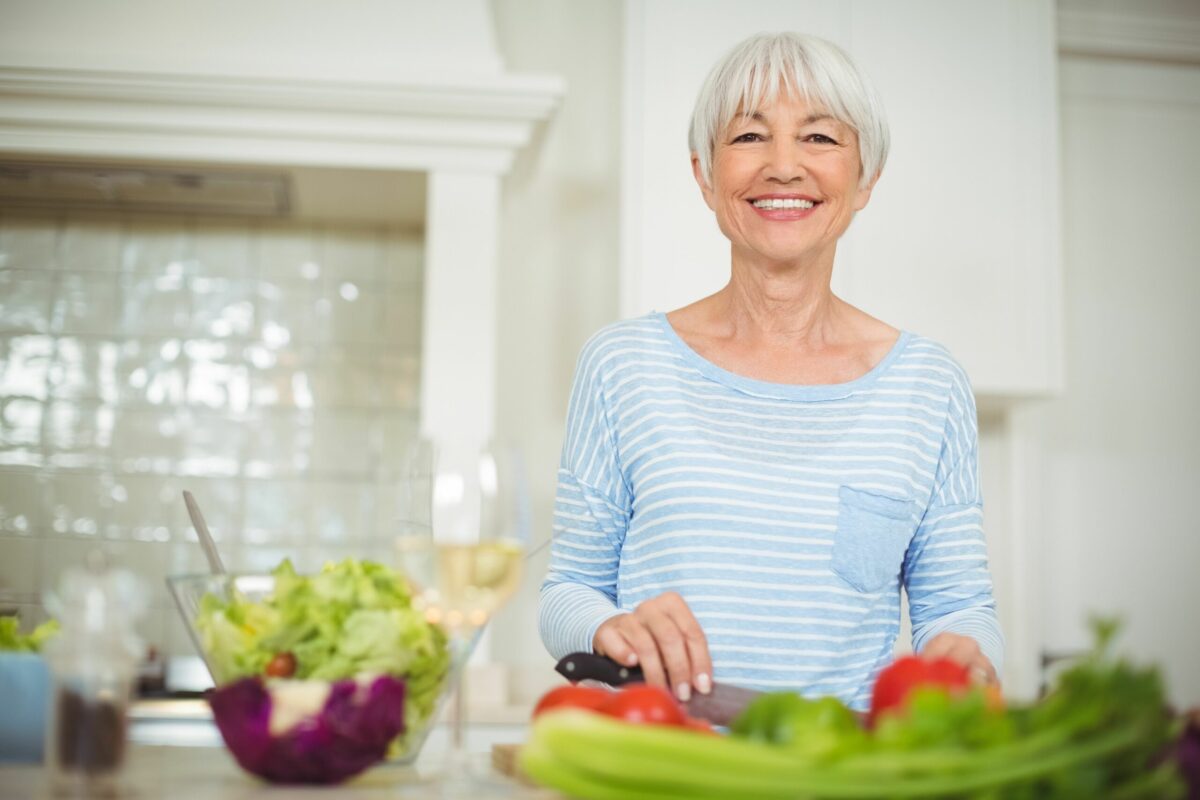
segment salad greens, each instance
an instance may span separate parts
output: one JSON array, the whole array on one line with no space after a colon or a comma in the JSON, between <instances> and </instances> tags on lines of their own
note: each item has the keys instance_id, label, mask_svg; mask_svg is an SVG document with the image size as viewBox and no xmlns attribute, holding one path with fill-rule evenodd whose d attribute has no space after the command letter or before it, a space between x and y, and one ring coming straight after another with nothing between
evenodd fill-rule
<instances>
[{"instance_id":1,"label":"salad greens","mask_svg":"<svg viewBox=\"0 0 1200 800\"><path fill-rule=\"evenodd\" d=\"M854 713L835 697L808 699L793 692L774 692L759 697L748 706L731 726L732 735L745 739L764 742L786 749L800 757L817 761L829 761L843 755L862 751L867 745L867 735L861 728Z\"/></svg>"},{"instance_id":2,"label":"salad greens","mask_svg":"<svg viewBox=\"0 0 1200 800\"><path fill-rule=\"evenodd\" d=\"M1155 669L1135 666L1110 654L1113 624L1096 623L1096 650L1060 676L1056 690L1035 705L1003 709L990 702L982 689L959 694L932 688L918 687L902 712L884 716L870 732L849 724L849 712L835 700L808 701L789 693L775 693L755 701L733 725L730 737L711 737L663 727L626 725L584 710L552 711L536 719L530 744L522 751L522 767L534 780L580 798L761 798L957 798L1021 800L1028 798L1182 798L1186 792L1175 762L1159 760L1178 728L1166 708L1161 680Z\"/></svg>"},{"instance_id":3,"label":"salad greens","mask_svg":"<svg viewBox=\"0 0 1200 800\"><path fill-rule=\"evenodd\" d=\"M19 620L14 616L0 616L0 651L39 652L46 641L58 633L60 628L56 620L49 620L38 626L28 634L21 634L19 628Z\"/></svg>"},{"instance_id":4,"label":"salad greens","mask_svg":"<svg viewBox=\"0 0 1200 800\"><path fill-rule=\"evenodd\" d=\"M295 658L294 678L334 681L372 674L387 674L406 678L405 716L406 731L418 730L431 715L450 668L450 654L445 632L425 619L413 605L409 586L400 574L378 563L349 559L327 565L315 576L299 576L287 559L271 573L275 579L273 593L260 601L251 601L236 594L225 598L210 593L202 599L195 624L213 676L219 687L240 678L263 675L272 659L283 652Z\"/></svg>"}]
</instances>

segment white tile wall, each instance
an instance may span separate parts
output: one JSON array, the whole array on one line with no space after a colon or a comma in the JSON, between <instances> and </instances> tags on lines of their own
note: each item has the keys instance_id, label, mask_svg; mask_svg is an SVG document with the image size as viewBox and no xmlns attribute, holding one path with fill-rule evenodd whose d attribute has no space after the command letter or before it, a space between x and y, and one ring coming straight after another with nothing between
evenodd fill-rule
<instances>
[{"instance_id":1,"label":"white tile wall","mask_svg":"<svg viewBox=\"0 0 1200 800\"><path fill-rule=\"evenodd\" d=\"M115 342L102 339L64 336L57 339L57 353L51 341L47 361L51 363L47 376L47 392L56 399L78 402L90 401L114 406L119 396L119 386L117 370L121 354L120 346Z\"/></svg>"},{"instance_id":2,"label":"white tile wall","mask_svg":"<svg viewBox=\"0 0 1200 800\"><path fill-rule=\"evenodd\" d=\"M47 394L47 379L54 360L55 341L49 336L37 335L10 335L0 337L0 397L9 398L18 396L44 400Z\"/></svg>"},{"instance_id":3,"label":"white tile wall","mask_svg":"<svg viewBox=\"0 0 1200 800\"><path fill-rule=\"evenodd\" d=\"M288 229L265 227L256 230L257 261L260 277L264 279L285 279L315 281L320 277L313 232L308 228Z\"/></svg>"},{"instance_id":4,"label":"white tile wall","mask_svg":"<svg viewBox=\"0 0 1200 800\"><path fill-rule=\"evenodd\" d=\"M17 224L0 229L0 267L15 270L26 269L39 270L58 268L56 247L61 227L58 220L52 217L36 216L21 220Z\"/></svg>"},{"instance_id":5,"label":"white tile wall","mask_svg":"<svg viewBox=\"0 0 1200 800\"><path fill-rule=\"evenodd\" d=\"M194 230L193 244L194 274L206 276L227 276L246 279L258 276L258 270L251 257L254 229L250 224L211 224L197 226Z\"/></svg>"},{"instance_id":6,"label":"white tile wall","mask_svg":"<svg viewBox=\"0 0 1200 800\"><path fill-rule=\"evenodd\" d=\"M0 585L4 585L14 598L35 601L40 585L39 576L42 551L42 542L29 537L23 538L6 538L3 542L3 555L0 559Z\"/></svg>"},{"instance_id":7,"label":"white tile wall","mask_svg":"<svg viewBox=\"0 0 1200 800\"><path fill-rule=\"evenodd\" d=\"M121 311L122 296L119 276L111 273L81 271L60 273L55 293L52 320L52 327L55 333L82 334L103 337L112 331L113 321Z\"/></svg>"},{"instance_id":8,"label":"white tile wall","mask_svg":"<svg viewBox=\"0 0 1200 800\"><path fill-rule=\"evenodd\" d=\"M182 489L194 492L231 569L266 570L288 556L303 570L349 556L389 559L396 455L416 435L423 247L421 236L384 229L263 221L17 212L0 209L0 613L17 612L32 623L45 617L39 600L68 566L79 564L96 547L144 577L154 606L140 627L151 643L170 654L191 649L164 589L164 575L208 569L181 502Z\"/></svg>"},{"instance_id":9,"label":"white tile wall","mask_svg":"<svg viewBox=\"0 0 1200 800\"><path fill-rule=\"evenodd\" d=\"M0 271L0 295L3 312L0 316L0 333L15 332L49 333L55 293L56 275L48 270L12 269Z\"/></svg>"},{"instance_id":10,"label":"white tile wall","mask_svg":"<svg viewBox=\"0 0 1200 800\"><path fill-rule=\"evenodd\" d=\"M58 235L59 249L58 267L70 271L111 273L121 265L122 248L126 241L121 227L105 220L82 218L68 218L63 221Z\"/></svg>"},{"instance_id":11,"label":"white tile wall","mask_svg":"<svg viewBox=\"0 0 1200 800\"><path fill-rule=\"evenodd\" d=\"M0 480L0 535L6 543L10 537L23 537L38 536L48 530L51 522L49 476L41 471L5 469Z\"/></svg>"}]
</instances>

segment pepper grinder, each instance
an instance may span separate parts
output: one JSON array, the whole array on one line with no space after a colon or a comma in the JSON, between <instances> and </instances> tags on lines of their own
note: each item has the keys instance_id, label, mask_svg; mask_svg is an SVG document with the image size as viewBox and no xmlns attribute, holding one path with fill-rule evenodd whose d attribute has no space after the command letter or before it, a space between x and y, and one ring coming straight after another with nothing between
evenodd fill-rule
<instances>
[{"instance_id":1,"label":"pepper grinder","mask_svg":"<svg viewBox=\"0 0 1200 800\"><path fill-rule=\"evenodd\" d=\"M93 552L84 569L69 569L63 576L58 592L46 595L46 606L60 622L61 633L46 645L46 656L53 675L54 692L45 751L51 793L59 798L116 798L125 793L122 777L125 764L129 703L143 646L133 627L145 608L145 594L139 581L129 572L110 569L101 551Z\"/></svg>"}]
</instances>

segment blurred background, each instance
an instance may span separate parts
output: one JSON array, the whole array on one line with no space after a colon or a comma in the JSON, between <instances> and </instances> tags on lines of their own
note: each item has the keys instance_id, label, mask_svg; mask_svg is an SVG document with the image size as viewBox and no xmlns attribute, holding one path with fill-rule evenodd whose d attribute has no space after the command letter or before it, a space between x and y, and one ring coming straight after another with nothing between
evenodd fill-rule
<instances>
[{"instance_id":1,"label":"blurred background","mask_svg":"<svg viewBox=\"0 0 1200 800\"><path fill-rule=\"evenodd\" d=\"M549 536L556 468L575 357L587 336L611 320L679 306L722 286L729 255L691 180L685 132L692 103L709 65L736 41L759 30L796 29L842 43L881 87L893 129L893 154L878 188L841 248L834 289L875 316L945 342L971 373L978 397L989 546L1007 644L1006 688L1032 698L1056 662L1086 647L1088 613L1117 613L1126 620L1125 646L1164 667L1175 703L1200 704L1200 521L1192 503L1200 478L1200 323L1193 310L1200 288L1200 4L1194 0L939 0L807 2L799 0L497 0L316 2L0 0L0 612L39 622L43 592L95 547L145 577L155 593L143 632L163 660L193 653L161 578L206 568L179 494L195 493L232 569L266 570L288 556L303 570L346 556L391 560L394 457L418 431L496 434L524 446L533 494L535 546ZM547 552L532 555L521 592L494 620L481 702L525 708L554 677L536 631L537 594Z\"/></svg>"}]
</instances>

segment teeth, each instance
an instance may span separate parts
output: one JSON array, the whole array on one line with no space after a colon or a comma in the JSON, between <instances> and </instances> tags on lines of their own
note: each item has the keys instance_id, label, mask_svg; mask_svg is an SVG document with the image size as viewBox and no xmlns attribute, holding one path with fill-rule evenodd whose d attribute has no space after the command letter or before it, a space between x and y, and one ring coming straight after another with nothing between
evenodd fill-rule
<instances>
[{"instance_id":1,"label":"teeth","mask_svg":"<svg viewBox=\"0 0 1200 800\"><path fill-rule=\"evenodd\" d=\"M815 205L813 201L798 199L777 199L764 199L752 201L754 206L761 209L807 209L811 208Z\"/></svg>"}]
</instances>

